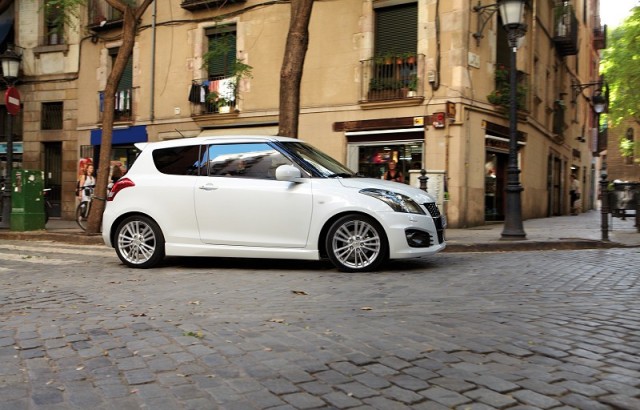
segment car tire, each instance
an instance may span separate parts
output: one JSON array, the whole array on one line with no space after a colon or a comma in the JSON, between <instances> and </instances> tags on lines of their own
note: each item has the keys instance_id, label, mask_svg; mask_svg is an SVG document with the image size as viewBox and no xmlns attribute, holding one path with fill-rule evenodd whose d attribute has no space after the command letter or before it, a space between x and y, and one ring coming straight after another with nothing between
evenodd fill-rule
<instances>
[{"instance_id":1,"label":"car tire","mask_svg":"<svg viewBox=\"0 0 640 410\"><path fill-rule=\"evenodd\" d=\"M343 216L334 222L329 229L325 240L325 244L328 258L338 270L346 272L362 272L375 270L388 259L388 245L386 236L383 229L378 222L369 216L352 214Z\"/></svg>"},{"instance_id":2,"label":"car tire","mask_svg":"<svg viewBox=\"0 0 640 410\"><path fill-rule=\"evenodd\" d=\"M127 217L119 224L115 232L114 241L114 246L117 254L121 261L128 266L134 268L150 268L156 266L165 256L164 249L165 241L161 230L157 224L151 218L140 215Z\"/></svg>"}]
</instances>

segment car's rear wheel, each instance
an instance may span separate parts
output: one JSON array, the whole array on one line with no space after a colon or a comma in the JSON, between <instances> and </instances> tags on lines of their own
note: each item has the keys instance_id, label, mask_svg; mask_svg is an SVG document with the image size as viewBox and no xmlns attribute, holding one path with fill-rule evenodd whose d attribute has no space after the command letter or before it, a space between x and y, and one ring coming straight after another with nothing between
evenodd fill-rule
<instances>
[{"instance_id":1,"label":"car's rear wheel","mask_svg":"<svg viewBox=\"0 0 640 410\"><path fill-rule=\"evenodd\" d=\"M384 230L373 218L363 215L345 215L334 222L329 229L325 243L328 257L335 267L342 271L350 272L369 271L377 269L388 257L388 246Z\"/></svg>"},{"instance_id":2,"label":"car's rear wheel","mask_svg":"<svg viewBox=\"0 0 640 410\"><path fill-rule=\"evenodd\" d=\"M149 268L158 264L164 257L164 249L165 241L161 230L157 224L151 219L145 216L138 215L128 217L121 222L115 232L115 248L118 256L122 262L131 267L136 268Z\"/></svg>"}]
</instances>

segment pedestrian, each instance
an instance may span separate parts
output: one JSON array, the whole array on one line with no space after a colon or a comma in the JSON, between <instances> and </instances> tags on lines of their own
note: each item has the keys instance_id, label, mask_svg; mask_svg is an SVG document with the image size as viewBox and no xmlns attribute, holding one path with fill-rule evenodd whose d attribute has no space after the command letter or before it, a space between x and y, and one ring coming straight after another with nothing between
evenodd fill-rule
<instances>
[{"instance_id":1,"label":"pedestrian","mask_svg":"<svg viewBox=\"0 0 640 410\"><path fill-rule=\"evenodd\" d=\"M94 165L90 162L86 167L84 175L81 176L79 183L80 189L79 196L81 197L81 201L90 201L92 192L95 186Z\"/></svg>"},{"instance_id":2,"label":"pedestrian","mask_svg":"<svg viewBox=\"0 0 640 410\"><path fill-rule=\"evenodd\" d=\"M112 168L111 179L112 184L115 184L123 175L122 169L121 168L119 164L115 164Z\"/></svg>"},{"instance_id":3,"label":"pedestrian","mask_svg":"<svg viewBox=\"0 0 640 410\"><path fill-rule=\"evenodd\" d=\"M571 177L570 188L570 197L571 215L577 215L580 207L579 202L581 196L580 189L580 184L575 174L571 174L570 179Z\"/></svg>"},{"instance_id":4,"label":"pedestrian","mask_svg":"<svg viewBox=\"0 0 640 410\"><path fill-rule=\"evenodd\" d=\"M396 161L392 160L391 159L388 163L388 170L383 174L382 179L385 180L393 181L403 183L404 181L403 173L397 170L397 165Z\"/></svg>"}]
</instances>

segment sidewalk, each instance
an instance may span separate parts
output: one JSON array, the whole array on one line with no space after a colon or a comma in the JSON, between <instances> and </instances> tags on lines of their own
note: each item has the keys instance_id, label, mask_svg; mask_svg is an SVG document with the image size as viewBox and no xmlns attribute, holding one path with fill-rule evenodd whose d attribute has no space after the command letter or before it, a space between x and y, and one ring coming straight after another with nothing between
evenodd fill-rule
<instances>
[{"instance_id":1,"label":"sidewalk","mask_svg":"<svg viewBox=\"0 0 640 410\"><path fill-rule=\"evenodd\" d=\"M502 223L498 223L465 229L447 229L445 234L447 241L447 252L511 251L526 250L583 249L621 247L640 247L640 234L635 227L635 215L623 220L609 216L609 241L602 242L601 213L595 209L575 216L564 216L526 220L523 224L527 239L519 241L511 241L501 240ZM74 221L67 221L52 219L47 224L44 231L15 232L0 228L0 239L15 240L35 240L56 241L68 243L103 245L101 235L87 236Z\"/></svg>"}]
</instances>

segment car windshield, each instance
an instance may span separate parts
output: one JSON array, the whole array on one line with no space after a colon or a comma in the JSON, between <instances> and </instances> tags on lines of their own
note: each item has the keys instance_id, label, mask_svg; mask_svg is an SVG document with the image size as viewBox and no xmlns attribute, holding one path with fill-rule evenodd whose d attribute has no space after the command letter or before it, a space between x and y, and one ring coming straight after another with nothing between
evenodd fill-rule
<instances>
[{"instance_id":1,"label":"car windshield","mask_svg":"<svg viewBox=\"0 0 640 410\"><path fill-rule=\"evenodd\" d=\"M307 144L300 142L288 142L284 144L288 151L294 155L303 162L305 167L310 169L317 175L327 178L331 178L340 177L344 178L355 177L355 173L331 157L326 154Z\"/></svg>"}]
</instances>

